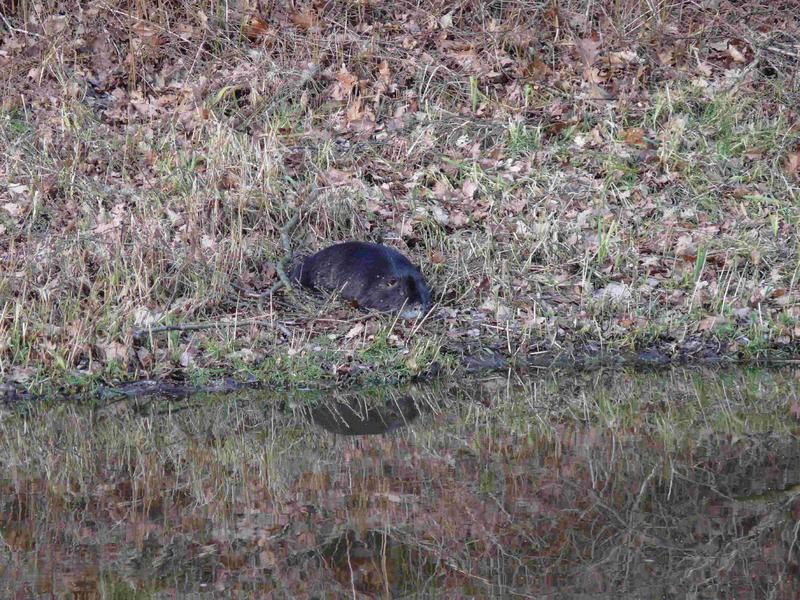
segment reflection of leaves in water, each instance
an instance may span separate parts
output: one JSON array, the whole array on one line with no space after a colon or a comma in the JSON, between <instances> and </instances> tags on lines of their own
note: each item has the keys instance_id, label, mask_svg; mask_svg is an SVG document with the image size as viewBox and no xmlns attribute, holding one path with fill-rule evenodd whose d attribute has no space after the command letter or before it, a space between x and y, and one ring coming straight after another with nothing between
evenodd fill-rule
<instances>
[{"instance_id":1,"label":"reflection of leaves in water","mask_svg":"<svg viewBox=\"0 0 800 600\"><path fill-rule=\"evenodd\" d=\"M12 563L0 554L0 596L11 594L13 582L45 578L65 582L54 594L98 582L104 571L141 589L187 593L211 589L298 596L362 593L420 596L546 594L710 595L791 597L797 590L799 497L792 485L800 480L800 455L796 420L787 417L798 400L798 379L778 371L698 372L669 371L662 373L580 373L518 381L494 377L459 386L440 384L401 389L363 390L340 395L299 391L285 397L264 392L194 398L189 402L115 402L97 410L78 406L34 406L0 419L0 537L19 559ZM359 438L324 433L315 423L352 432L350 421L394 434ZM46 564L34 559L42 551L53 558ZM419 412L413 427L400 426Z\"/></svg>"},{"instance_id":2,"label":"reflection of leaves in water","mask_svg":"<svg viewBox=\"0 0 800 600\"><path fill-rule=\"evenodd\" d=\"M392 597L417 591L416 586L409 585L435 574L436 566L425 553L412 546L408 546L381 531L370 530L361 535L351 529L335 537L319 549L319 553L323 563L343 589L353 588L360 592L370 594L385 594Z\"/></svg>"}]
</instances>

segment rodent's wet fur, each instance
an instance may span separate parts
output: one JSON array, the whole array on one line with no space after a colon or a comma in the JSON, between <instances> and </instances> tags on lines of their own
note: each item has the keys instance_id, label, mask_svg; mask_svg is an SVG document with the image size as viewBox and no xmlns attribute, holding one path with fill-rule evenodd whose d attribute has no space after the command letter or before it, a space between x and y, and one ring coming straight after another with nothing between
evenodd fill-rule
<instances>
[{"instance_id":1,"label":"rodent's wet fur","mask_svg":"<svg viewBox=\"0 0 800 600\"><path fill-rule=\"evenodd\" d=\"M355 301L359 307L387 312L400 312L402 318L416 318L426 313L430 305L430 291L419 269L398 251L384 245L367 242L350 241L333 245L309 256L294 266L291 279L308 288L336 292L346 299Z\"/></svg>"}]
</instances>

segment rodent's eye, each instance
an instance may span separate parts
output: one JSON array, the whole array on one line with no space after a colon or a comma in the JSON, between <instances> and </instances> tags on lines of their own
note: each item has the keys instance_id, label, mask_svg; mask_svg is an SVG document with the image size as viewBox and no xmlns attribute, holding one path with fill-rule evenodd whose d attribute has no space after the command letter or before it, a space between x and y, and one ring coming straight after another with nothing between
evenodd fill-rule
<instances>
[{"instance_id":1,"label":"rodent's eye","mask_svg":"<svg viewBox=\"0 0 800 600\"><path fill-rule=\"evenodd\" d=\"M397 279L395 278L391 278L386 281L386 286L388 287L392 287L396 285L397 283Z\"/></svg>"}]
</instances>

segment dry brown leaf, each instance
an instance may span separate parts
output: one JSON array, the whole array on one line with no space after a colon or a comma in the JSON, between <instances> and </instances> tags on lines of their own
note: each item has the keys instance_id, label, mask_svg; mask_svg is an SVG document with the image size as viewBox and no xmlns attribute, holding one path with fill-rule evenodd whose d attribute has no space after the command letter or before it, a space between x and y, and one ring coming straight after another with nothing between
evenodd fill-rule
<instances>
[{"instance_id":1,"label":"dry brown leaf","mask_svg":"<svg viewBox=\"0 0 800 600\"><path fill-rule=\"evenodd\" d=\"M147 369L151 367L153 363L153 355L147 348L143 347L139 347L136 351L137 359L138 357L139 362L143 368Z\"/></svg>"},{"instance_id":2,"label":"dry brown leaf","mask_svg":"<svg viewBox=\"0 0 800 600\"><path fill-rule=\"evenodd\" d=\"M398 236L404 239L414 239L413 225L410 220L404 220L397 224L397 228Z\"/></svg>"},{"instance_id":3,"label":"dry brown leaf","mask_svg":"<svg viewBox=\"0 0 800 600\"><path fill-rule=\"evenodd\" d=\"M157 48L161 42L159 30L155 26L143 21L139 21L131 28L138 38L138 40L152 49Z\"/></svg>"},{"instance_id":4,"label":"dry brown leaf","mask_svg":"<svg viewBox=\"0 0 800 600\"><path fill-rule=\"evenodd\" d=\"M275 553L268 549L266 549L261 551L259 555L260 561L261 566L265 567L269 569L273 569L276 565L278 561L277 560Z\"/></svg>"},{"instance_id":5,"label":"dry brown leaf","mask_svg":"<svg viewBox=\"0 0 800 600\"><path fill-rule=\"evenodd\" d=\"M594 298L611 303L621 303L630 300L632 296L631 288L627 284L616 282L610 282L607 286L596 291L593 295Z\"/></svg>"},{"instance_id":6,"label":"dry brown leaf","mask_svg":"<svg viewBox=\"0 0 800 600\"><path fill-rule=\"evenodd\" d=\"M639 146L643 147L647 145L644 139L645 131L641 128L631 128L624 130L623 135L625 141L628 145L635 146Z\"/></svg>"},{"instance_id":7,"label":"dry brown leaf","mask_svg":"<svg viewBox=\"0 0 800 600\"><path fill-rule=\"evenodd\" d=\"M697 248L693 241L691 236L687 235L680 236L676 244L675 251L675 255L686 260L693 260L696 256L697 252Z\"/></svg>"},{"instance_id":8,"label":"dry brown leaf","mask_svg":"<svg viewBox=\"0 0 800 600\"><path fill-rule=\"evenodd\" d=\"M341 101L349 96L357 82L357 78L349 72L346 66L342 65L336 76L336 82L333 87L332 96L335 100Z\"/></svg>"},{"instance_id":9,"label":"dry brown leaf","mask_svg":"<svg viewBox=\"0 0 800 600\"><path fill-rule=\"evenodd\" d=\"M796 178L800 178L800 152L792 152L787 155L785 163L785 167L789 175Z\"/></svg>"},{"instance_id":10,"label":"dry brown leaf","mask_svg":"<svg viewBox=\"0 0 800 600\"><path fill-rule=\"evenodd\" d=\"M57 16L49 16L42 24L42 29L47 36L53 36L62 32L65 30L68 24L68 17L64 15L59 15Z\"/></svg>"},{"instance_id":11,"label":"dry brown leaf","mask_svg":"<svg viewBox=\"0 0 800 600\"><path fill-rule=\"evenodd\" d=\"M500 323L508 321L512 315L511 309L498 298L488 297L479 308L481 310L494 315L496 321Z\"/></svg>"},{"instance_id":12,"label":"dry brown leaf","mask_svg":"<svg viewBox=\"0 0 800 600\"><path fill-rule=\"evenodd\" d=\"M442 208L438 206L434 206L432 210L433 214L434 220L441 225L445 226L449 224L450 220L449 214Z\"/></svg>"},{"instance_id":13,"label":"dry brown leaf","mask_svg":"<svg viewBox=\"0 0 800 600\"><path fill-rule=\"evenodd\" d=\"M717 327L725 322L724 318L716 316L710 316L701 320L698 325L698 331L713 331Z\"/></svg>"},{"instance_id":14,"label":"dry brown leaf","mask_svg":"<svg viewBox=\"0 0 800 600\"><path fill-rule=\"evenodd\" d=\"M746 63L746 58L733 44L729 44L727 48L728 53L735 62L740 63Z\"/></svg>"},{"instance_id":15,"label":"dry brown leaf","mask_svg":"<svg viewBox=\"0 0 800 600\"><path fill-rule=\"evenodd\" d=\"M307 31L315 25L317 20L316 12L312 8L308 8L301 11L294 13L291 18L293 24L299 29L303 31Z\"/></svg>"},{"instance_id":16,"label":"dry brown leaf","mask_svg":"<svg viewBox=\"0 0 800 600\"><path fill-rule=\"evenodd\" d=\"M465 197L469 199L473 198L477 190L477 185L474 181L470 180L465 180L462 186L462 192L465 196Z\"/></svg>"},{"instance_id":17,"label":"dry brown leaf","mask_svg":"<svg viewBox=\"0 0 800 600\"><path fill-rule=\"evenodd\" d=\"M254 42L269 36L271 32L270 26L259 15L252 15L245 22L242 27L242 33L249 39Z\"/></svg>"},{"instance_id":18,"label":"dry brown leaf","mask_svg":"<svg viewBox=\"0 0 800 600\"><path fill-rule=\"evenodd\" d=\"M129 347L119 342L112 341L110 342L96 344L96 348L103 359L107 362L113 361L114 360L122 362L127 361Z\"/></svg>"},{"instance_id":19,"label":"dry brown leaf","mask_svg":"<svg viewBox=\"0 0 800 600\"><path fill-rule=\"evenodd\" d=\"M611 52L609 55L609 62L613 65L622 65L631 63L638 62L638 56L635 51L631 50L625 50L623 51Z\"/></svg>"},{"instance_id":20,"label":"dry brown leaf","mask_svg":"<svg viewBox=\"0 0 800 600\"><path fill-rule=\"evenodd\" d=\"M24 210L22 204L16 203L5 203L0 206L13 218L18 218L23 214Z\"/></svg>"},{"instance_id":21,"label":"dry brown leaf","mask_svg":"<svg viewBox=\"0 0 800 600\"><path fill-rule=\"evenodd\" d=\"M365 327L363 323L359 322L353 327L345 334L345 339L350 340L361 334L364 331Z\"/></svg>"},{"instance_id":22,"label":"dry brown leaf","mask_svg":"<svg viewBox=\"0 0 800 600\"><path fill-rule=\"evenodd\" d=\"M378 71L381 77L381 79L387 82L391 79L391 73L388 61L383 60L378 67Z\"/></svg>"},{"instance_id":23,"label":"dry brown leaf","mask_svg":"<svg viewBox=\"0 0 800 600\"><path fill-rule=\"evenodd\" d=\"M463 212L459 210L455 210L450 213L450 222L454 227L458 228L463 227L467 225L469 221L469 217Z\"/></svg>"},{"instance_id":24,"label":"dry brown leaf","mask_svg":"<svg viewBox=\"0 0 800 600\"><path fill-rule=\"evenodd\" d=\"M16 195L28 196L30 190L28 186L24 184L18 184L10 183L8 186L8 190L11 194Z\"/></svg>"},{"instance_id":25,"label":"dry brown leaf","mask_svg":"<svg viewBox=\"0 0 800 600\"><path fill-rule=\"evenodd\" d=\"M23 384L28 382L36 373L35 369L31 367L16 367L16 366L11 369L9 376L9 379L11 382Z\"/></svg>"},{"instance_id":26,"label":"dry brown leaf","mask_svg":"<svg viewBox=\"0 0 800 600\"><path fill-rule=\"evenodd\" d=\"M595 33L592 37L579 40L576 43L576 47L581 58L586 66L590 67L598 60L599 53L600 42Z\"/></svg>"},{"instance_id":27,"label":"dry brown leaf","mask_svg":"<svg viewBox=\"0 0 800 600\"><path fill-rule=\"evenodd\" d=\"M326 184L330 186L340 186L348 184L352 181L352 171L345 171L333 168L330 168L321 175Z\"/></svg>"}]
</instances>

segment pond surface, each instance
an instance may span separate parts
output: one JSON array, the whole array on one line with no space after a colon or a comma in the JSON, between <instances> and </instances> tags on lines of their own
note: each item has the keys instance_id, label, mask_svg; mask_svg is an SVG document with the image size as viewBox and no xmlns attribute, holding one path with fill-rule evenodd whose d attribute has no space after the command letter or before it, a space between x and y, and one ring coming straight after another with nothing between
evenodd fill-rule
<instances>
[{"instance_id":1,"label":"pond surface","mask_svg":"<svg viewBox=\"0 0 800 600\"><path fill-rule=\"evenodd\" d=\"M787 370L672 371L654 373L611 371L545 374L525 379L500 377L338 393L251 391L236 395L204 395L178 401L161 398L124 399L97 406L67 404L5 408L0 414L0 597L24 598L39 594L79 598L224 597L547 597L573 595L648 598L796 598L800 590L800 373Z\"/></svg>"}]
</instances>

